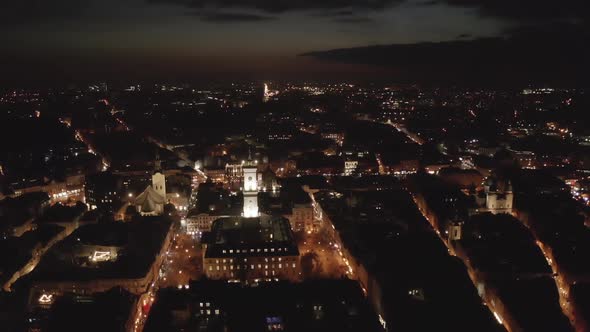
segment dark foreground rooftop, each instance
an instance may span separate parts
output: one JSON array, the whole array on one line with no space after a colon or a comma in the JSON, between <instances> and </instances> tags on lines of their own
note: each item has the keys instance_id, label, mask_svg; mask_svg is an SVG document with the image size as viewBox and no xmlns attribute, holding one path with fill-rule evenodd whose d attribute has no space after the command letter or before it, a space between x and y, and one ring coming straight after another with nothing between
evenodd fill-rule
<instances>
[{"instance_id":1,"label":"dark foreground rooftop","mask_svg":"<svg viewBox=\"0 0 590 332\"><path fill-rule=\"evenodd\" d=\"M200 331L313 331L381 331L378 319L365 299L357 282L350 280L317 280L294 284L281 282L262 284L256 287L251 287L219 281L201 281L190 284L190 290L165 289L161 290L150 314L145 330L146 332L183 330Z\"/></svg>"}]
</instances>

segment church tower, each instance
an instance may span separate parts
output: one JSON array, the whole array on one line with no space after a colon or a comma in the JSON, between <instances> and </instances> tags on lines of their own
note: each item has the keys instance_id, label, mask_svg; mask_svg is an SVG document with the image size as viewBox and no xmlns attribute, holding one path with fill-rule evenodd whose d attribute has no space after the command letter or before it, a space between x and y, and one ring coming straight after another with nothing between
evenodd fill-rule
<instances>
[{"instance_id":1,"label":"church tower","mask_svg":"<svg viewBox=\"0 0 590 332\"><path fill-rule=\"evenodd\" d=\"M250 155L248 159L244 164L242 168L243 170L243 186L243 216L247 218L257 217L259 216L258 201L258 194L257 171L257 163L252 160Z\"/></svg>"},{"instance_id":2,"label":"church tower","mask_svg":"<svg viewBox=\"0 0 590 332\"><path fill-rule=\"evenodd\" d=\"M159 194L166 200L166 191L165 176L162 172L161 165L161 163L158 152L156 152L156 158L154 164L154 173L152 176L152 186L155 191Z\"/></svg>"}]
</instances>

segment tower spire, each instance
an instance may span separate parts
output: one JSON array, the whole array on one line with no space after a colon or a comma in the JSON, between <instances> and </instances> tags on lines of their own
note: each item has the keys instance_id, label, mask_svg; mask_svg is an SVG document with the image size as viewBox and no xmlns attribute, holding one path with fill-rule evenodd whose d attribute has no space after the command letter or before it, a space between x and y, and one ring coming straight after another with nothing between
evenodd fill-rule
<instances>
[{"instance_id":1,"label":"tower spire","mask_svg":"<svg viewBox=\"0 0 590 332\"><path fill-rule=\"evenodd\" d=\"M162 170L161 166L161 162L160 157L159 150L156 146L155 156L154 165L154 172L161 172Z\"/></svg>"}]
</instances>

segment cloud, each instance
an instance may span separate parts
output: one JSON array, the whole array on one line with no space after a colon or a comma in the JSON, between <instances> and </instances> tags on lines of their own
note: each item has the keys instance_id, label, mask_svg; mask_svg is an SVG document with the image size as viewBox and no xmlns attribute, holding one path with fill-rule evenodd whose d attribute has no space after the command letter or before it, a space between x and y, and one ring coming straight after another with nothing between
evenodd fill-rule
<instances>
[{"instance_id":1,"label":"cloud","mask_svg":"<svg viewBox=\"0 0 590 332\"><path fill-rule=\"evenodd\" d=\"M188 12L189 15L198 17L201 21L212 23L237 23L254 22L269 21L277 19L276 17L272 16L249 13L223 12L208 12L204 13L198 12Z\"/></svg>"},{"instance_id":2,"label":"cloud","mask_svg":"<svg viewBox=\"0 0 590 332\"><path fill-rule=\"evenodd\" d=\"M362 24L373 23L376 21L368 17L353 16L349 17L338 17L333 19L333 21L337 23L350 24Z\"/></svg>"},{"instance_id":3,"label":"cloud","mask_svg":"<svg viewBox=\"0 0 590 332\"><path fill-rule=\"evenodd\" d=\"M151 3L169 4L187 7L188 8L200 8L204 9L208 8L219 9L237 9L254 10L269 14L276 14L294 11L315 11L338 10L346 11L369 10L379 10L397 5L407 0L273 0L175 0L146 0Z\"/></svg>"},{"instance_id":4,"label":"cloud","mask_svg":"<svg viewBox=\"0 0 590 332\"><path fill-rule=\"evenodd\" d=\"M590 18L588 0L490 0L435 0L424 4L430 5L435 4L444 4L461 7L476 8L482 16L487 16L507 19L526 20L553 20L557 19L576 20L583 20L587 21Z\"/></svg>"},{"instance_id":5,"label":"cloud","mask_svg":"<svg viewBox=\"0 0 590 332\"><path fill-rule=\"evenodd\" d=\"M430 82L500 82L504 84L512 84L536 82L565 82L575 84L590 85L590 47L586 41L590 39L590 31L575 24L561 25L556 24L550 27L544 26L532 26L522 27L508 31L505 37L465 39L444 42L383 45L310 52L301 55L315 58L326 62L375 65L397 69L400 76L412 80L422 80Z\"/></svg>"},{"instance_id":6,"label":"cloud","mask_svg":"<svg viewBox=\"0 0 590 332\"><path fill-rule=\"evenodd\" d=\"M72 19L84 15L90 6L90 1L66 0L47 1L25 0L16 1L12 0L0 0L0 24L27 24L32 22L47 21L55 19Z\"/></svg>"}]
</instances>

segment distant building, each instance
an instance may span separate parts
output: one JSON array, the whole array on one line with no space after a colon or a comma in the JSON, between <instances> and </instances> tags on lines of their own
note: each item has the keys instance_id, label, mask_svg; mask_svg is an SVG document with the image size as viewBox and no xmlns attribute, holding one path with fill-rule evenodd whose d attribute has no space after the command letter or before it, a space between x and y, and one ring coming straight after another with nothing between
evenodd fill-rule
<instances>
[{"instance_id":1,"label":"distant building","mask_svg":"<svg viewBox=\"0 0 590 332\"><path fill-rule=\"evenodd\" d=\"M537 159L535 153L531 151L520 150L510 149L512 150L508 150L513 153L515 157L515 158L521 167L527 169L535 169L537 165Z\"/></svg>"},{"instance_id":2,"label":"distant building","mask_svg":"<svg viewBox=\"0 0 590 332\"><path fill-rule=\"evenodd\" d=\"M267 192L276 193L279 186L278 184L276 175L268 165L267 168L259 174L260 186L262 190Z\"/></svg>"},{"instance_id":3,"label":"distant building","mask_svg":"<svg viewBox=\"0 0 590 332\"><path fill-rule=\"evenodd\" d=\"M475 169L475 164L472 156L468 155L466 155L459 158L460 162L460 165L461 169L467 170L471 169Z\"/></svg>"},{"instance_id":4,"label":"distant building","mask_svg":"<svg viewBox=\"0 0 590 332\"><path fill-rule=\"evenodd\" d=\"M312 203L303 204L299 204L295 203L292 208L291 214L285 216L290 222L293 231L298 232L306 232L310 233L317 230L317 226L314 219L314 211Z\"/></svg>"},{"instance_id":5,"label":"distant building","mask_svg":"<svg viewBox=\"0 0 590 332\"><path fill-rule=\"evenodd\" d=\"M503 213L512 214L514 195L512 185L510 180L499 180L496 176L492 175L485 180L483 190L480 191L475 195L477 208L475 210L476 213L486 212L490 212L494 214Z\"/></svg>"},{"instance_id":6,"label":"distant building","mask_svg":"<svg viewBox=\"0 0 590 332\"><path fill-rule=\"evenodd\" d=\"M226 181L229 185L230 189L236 189L241 187L243 183L243 170L242 168L243 164L239 163L235 163L231 164L227 163L225 167L225 177Z\"/></svg>"},{"instance_id":7,"label":"distant building","mask_svg":"<svg viewBox=\"0 0 590 332\"><path fill-rule=\"evenodd\" d=\"M322 138L325 139L333 140L335 142L340 146L342 146L344 141L344 133L342 132L322 132L321 135Z\"/></svg>"},{"instance_id":8,"label":"distant building","mask_svg":"<svg viewBox=\"0 0 590 332\"><path fill-rule=\"evenodd\" d=\"M14 191L14 195L10 195L16 197L28 193L42 191L48 193L53 204L58 202L65 203L79 201L84 201L84 185L85 179L84 175L72 175L66 177L65 181L58 181L54 180L48 181L43 180L25 183L19 183L13 186Z\"/></svg>"},{"instance_id":9,"label":"distant building","mask_svg":"<svg viewBox=\"0 0 590 332\"><path fill-rule=\"evenodd\" d=\"M463 235L463 223L462 221L454 220L449 223L448 230L448 239L451 241L457 241L462 239Z\"/></svg>"},{"instance_id":10,"label":"distant building","mask_svg":"<svg viewBox=\"0 0 590 332\"><path fill-rule=\"evenodd\" d=\"M85 184L85 193L86 203L91 210L96 209L112 211L114 206L120 201L123 190L123 182L121 177L110 172L103 172L87 176L86 175Z\"/></svg>"},{"instance_id":11,"label":"distant building","mask_svg":"<svg viewBox=\"0 0 590 332\"><path fill-rule=\"evenodd\" d=\"M215 183L221 183L225 182L226 178L226 169L222 167L207 167L203 170L208 179Z\"/></svg>"},{"instance_id":12,"label":"distant building","mask_svg":"<svg viewBox=\"0 0 590 332\"><path fill-rule=\"evenodd\" d=\"M187 233L193 235L197 234L200 232L207 232L211 231L212 224L216 220L222 218L230 217L229 214L220 213L216 213L215 211L208 213L203 212L199 213L198 211L192 210L188 214L184 221L185 227Z\"/></svg>"},{"instance_id":13,"label":"distant building","mask_svg":"<svg viewBox=\"0 0 590 332\"><path fill-rule=\"evenodd\" d=\"M344 173L342 173L346 176L350 176L356 173L357 168L359 163L358 160L345 160L344 163Z\"/></svg>"}]
</instances>

